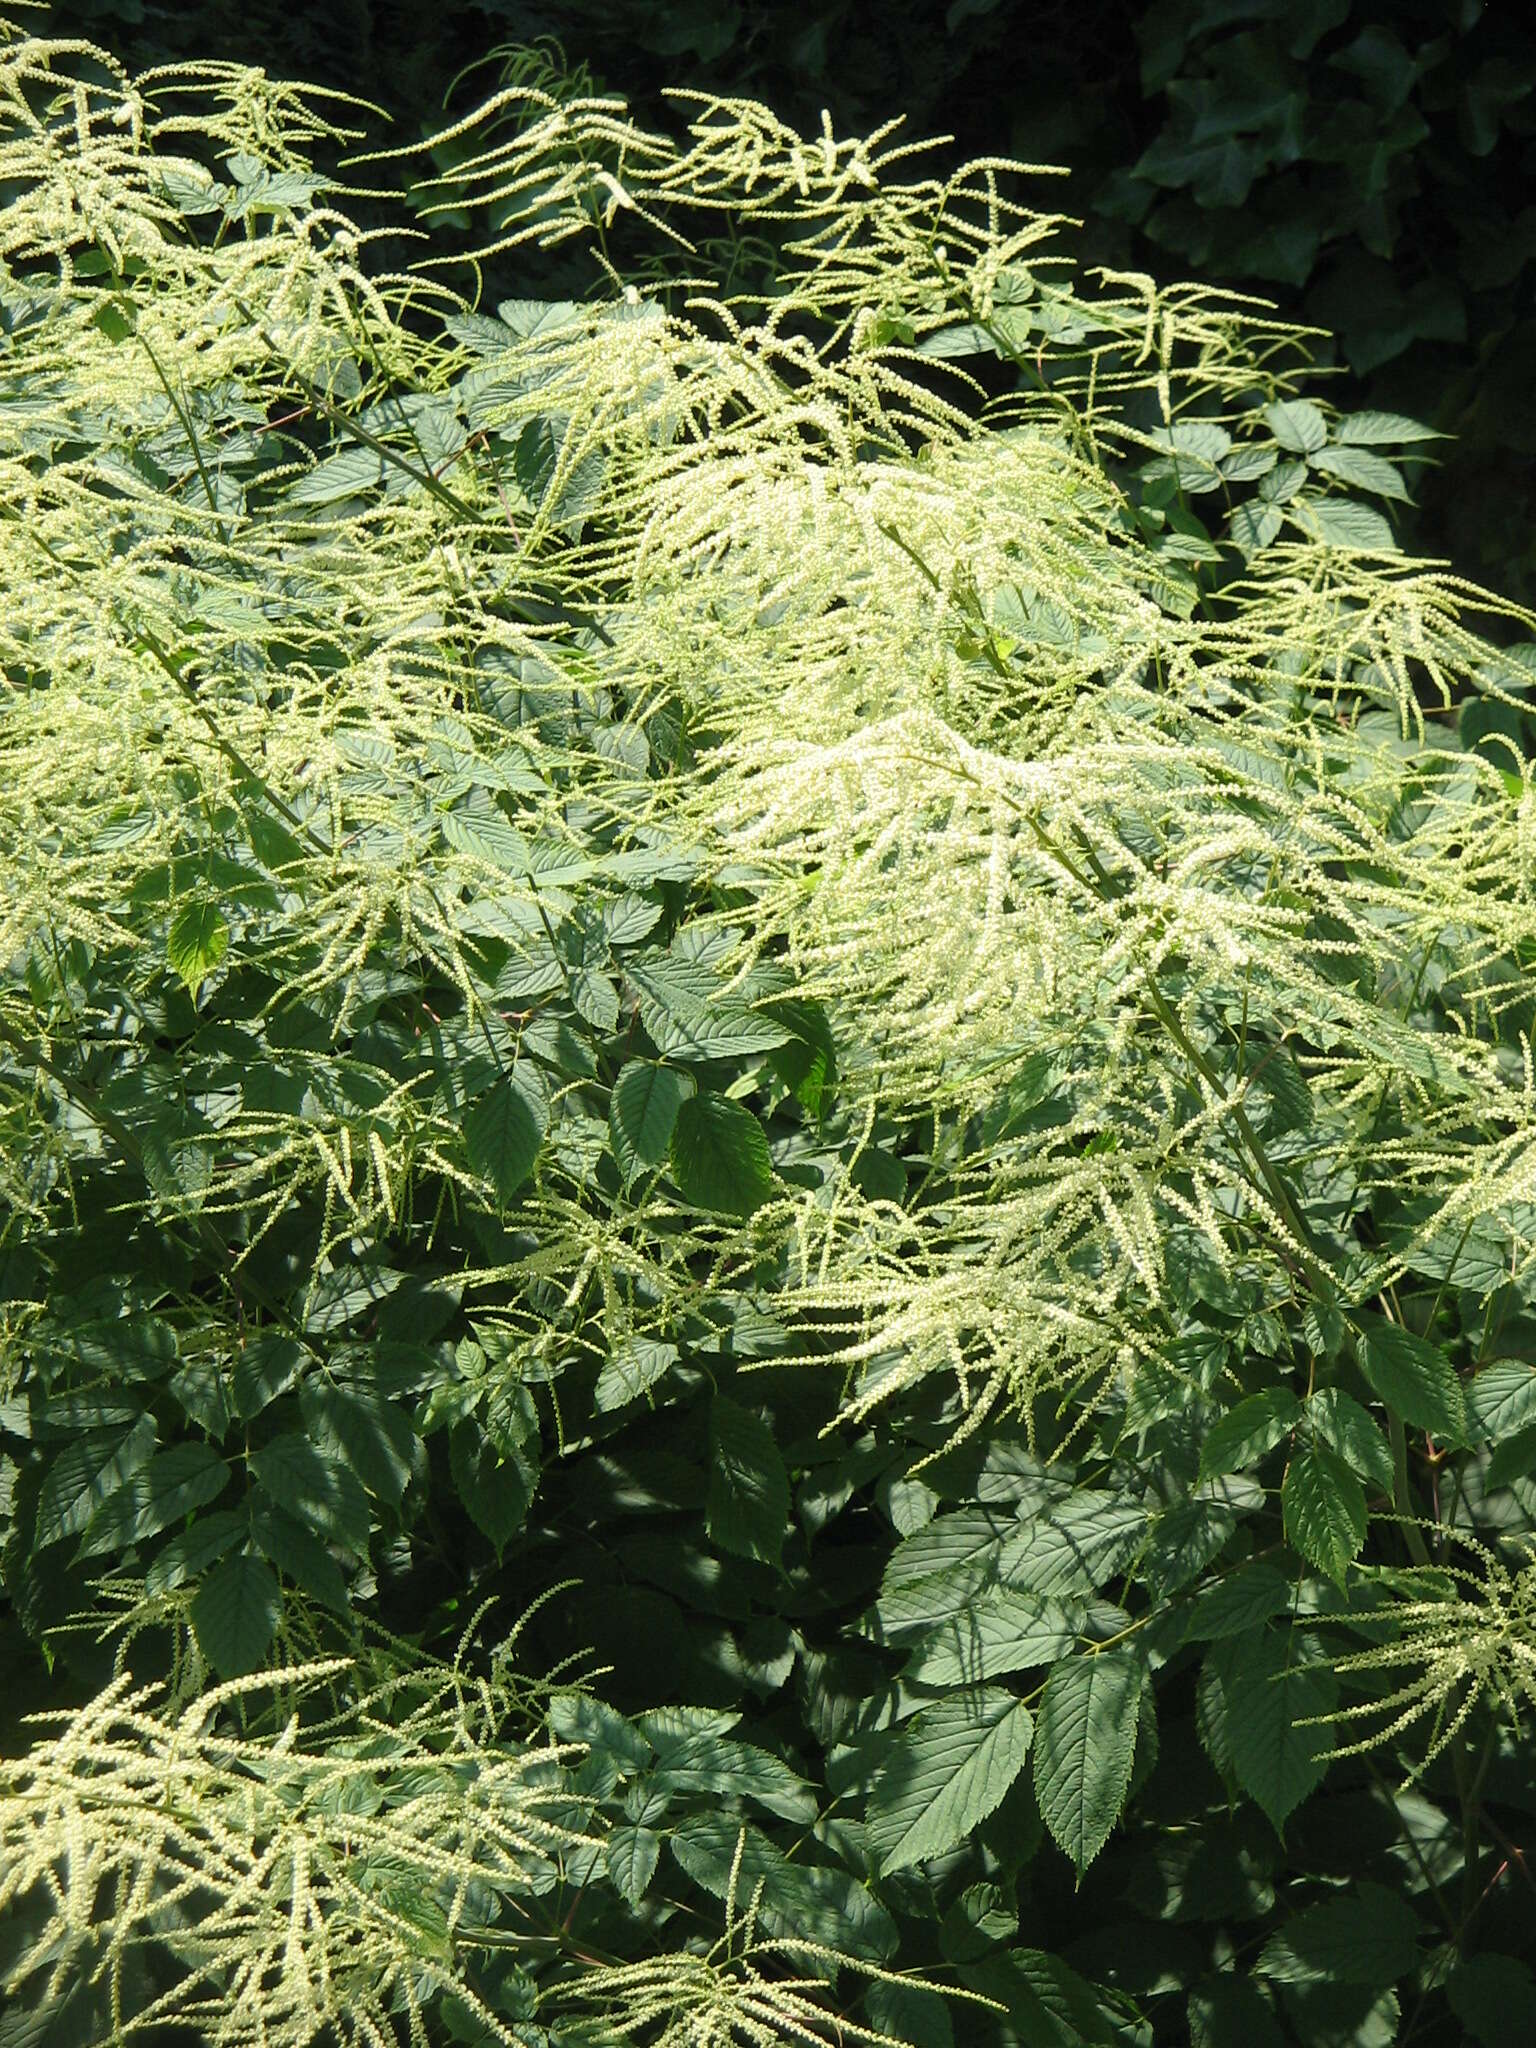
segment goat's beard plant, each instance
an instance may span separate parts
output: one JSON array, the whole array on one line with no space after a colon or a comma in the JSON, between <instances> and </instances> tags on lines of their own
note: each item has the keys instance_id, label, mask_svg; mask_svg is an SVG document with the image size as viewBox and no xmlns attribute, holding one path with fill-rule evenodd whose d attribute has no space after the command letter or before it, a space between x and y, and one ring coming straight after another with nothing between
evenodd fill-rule
<instances>
[{"instance_id":1,"label":"goat's beard plant","mask_svg":"<svg viewBox=\"0 0 1536 2048\"><path fill-rule=\"evenodd\" d=\"M699 104L684 147L632 128L620 104L517 81L436 143L459 167L419 201L488 223L477 263L590 247L588 296L473 310L423 262L381 271L309 152L346 137L304 92L237 69L124 78L104 53L5 30L0 220L0 852L0 1531L16 1668L52 1672L59 1712L0 1778L0 2039L589 2043L1391 2040L1481 2039L1536 1997L1500 1881L1533 1693L1536 794L1518 736L1532 663L1463 622L1498 600L1396 553L1387 514L1427 431L1304 396L1305 338L1248 305L1130 275L1081 284L1000 163L904 183L905 146L795 137L751 103ZM724 296L703 274L715 227L778 251L764 297ZM525 1609L532 1686L457 1611L483 1597ZM987 402L978 358L1017 387Z\"/></svg>"}]
</instances>

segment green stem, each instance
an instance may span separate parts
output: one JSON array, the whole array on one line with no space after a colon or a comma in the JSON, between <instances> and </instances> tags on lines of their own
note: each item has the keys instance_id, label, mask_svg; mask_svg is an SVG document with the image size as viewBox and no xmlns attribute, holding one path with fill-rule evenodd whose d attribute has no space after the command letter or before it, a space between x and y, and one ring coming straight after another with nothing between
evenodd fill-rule
<instances>
[{"instance_id":1,"label":"green stem","mask_svg":"<svg viewBox=\"0 0 1536 2048\"><path fill-rule=\"evenodd\" d=\"M1402 1517L1406 1543L1415 1563L1426 1567L1432 1562L1414 1511L1408 1475L1406 1427L1402 1419L1390 1406L1387 1411L1388 1429L1393 1465L1393 1495L1396 1512Z\"/></svg>"}]
</instances>

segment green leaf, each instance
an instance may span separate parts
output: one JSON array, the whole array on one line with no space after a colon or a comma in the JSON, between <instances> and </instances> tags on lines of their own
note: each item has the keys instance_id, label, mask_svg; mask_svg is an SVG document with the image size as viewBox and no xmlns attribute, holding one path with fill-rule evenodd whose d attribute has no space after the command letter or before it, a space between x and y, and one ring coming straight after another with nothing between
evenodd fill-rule
<instances>
[{"instance_id":1,"label":"green leaf","mask_svg":"<svg viewBox=\"0 0 1536 2048\"><path fill-rule=\"evenodd\" d=\"M146 1571L145 1590L152 1597L181 1585L188 1579L197 1577L247 1533L247 1517L243 1512L222 1510L195 1520L190 1527L171 1537L158 1551Z\"/></svg>"},{"instance_id":2,"label":"green leaf","mask_svg":"<svg viewBox=\"0 0 1536 2048\"><path fill-rule=\"evenodd\" d=\"M594 1391L594 1406L599 1413L611 1412L638 1398L663 1379L680 1354L676 1345L652 1339L630 1337L604 1360Z\"/></svg>"},{"instance_id":3,"label":"green leaf","mask_svg":"<svg viewBox=\"0 0 1536 2048\"><path fill-rule=\"evenodd\" d=\"M1250 444L1235 446L1220 462L1221 473L1227 481L1237 483L1255 481L1275 469L1278 458L1276 448L1271 444Z\"/></svg>"},{"instance_id":4,"label":"green leaf","mask_svg":"<svg viewBox=\"0 0 1536 2048\"><path fill-rule=\"evenodd\" d=\"M1282 1488L1283 1517L1287 1539L1309 1561L1342 1586L1348 1565L1363 1546L1367 1521L1364 1494L1359 1481L1339 1455L1319 1444L1301 1448L1289 1462Z\"/></svg>"},{"instance_id":5,"label":"green leaf","mask_svg":"<svg viewBox=\"0 0 1536 2048\"><path fill-rule=\"evenodd\" d=\"M148 1460L96 1512L86 1526L76 1558L92 1557L108 1550L121 1549L158 1532L221 1495L230 1477L230 1468L205 1442L193 1441L176 1444Z\"/></svg>"},{"instance_id":6,"label":"green leaf","mask_svg":"<svg viewBox=\"0 0 1536 2048\"><path fill-rule=\"evenodd\" d=\"M1340 1388L1330 1387L1316 1389L1307 1401L1306 1416L1319 1440L1337 1453L1354 1472L1386 1494L1392 1491L1393 1477L1390 1446L1378 1426L1359 1402Z\"/></svg>"},{"instance_id":7,"label":"green leaf","mask_svg":"<svg viewBox=\"0 0 1536 2048\"><path fill-rule=\"evenodd\" d=\"M837 1078L836 1045L823 1007L817 1002L786 999L773 1004L769 1015L794 1035L768 1054L768 1064L776 1076L790 1088L810 1116L819 1115L824 1097Z\"/></svg>"},{"instance_id":8,"label":"green leaf","mask_svg":"<svg viewBox=\"0 0 1536 2048\"><path fill-rule=\"evenodd\" d=\"M599 1755L614 1765L616 1779L646 1770L655 1755L653 1744L634 1723L603 1701L589 1694L563 1693L552 1696L547 1710L550 1730L558 1743L581 1744L591 1754Z\"/></svg>"},{"instance_id":9,"label":"green leaf","mask_svg":"<svg viewBox=\"0 0 1536 2048\"><path fill-rule=\"evenodd\" d=\"M1124 2012L1105 2011L1101 1999L1108 2003L1114 1994L1098 1991L1054 1954L1015 1945L1004 1955L967 1971L967 1986L998 2001L1006 2009L1008 2024L1002 2036L1009 2048L1125 2048L1126 2041L1145 2037L1138 2028L1134 2034L1124 2023Z\"/></svg>"},{"instance_id":10,"label":"green leaf","mask_svg":"<svg viewBox=\"0 0 1536 2048\"><path fill-rule=\"evenodd\" d=\"M948 2006L938 1992L916 1985L877 1979L868 1984L864 2002L870 2024L879 2031L916 2048L953 2048L954 2032Z\"/></svg>"},{"instance_id":11,"label":"green leaf","mask_svg":"<svg viewBox=\"0 0 1536 2048\"><path fill-rule=\"evenodd\" d=\"M1188 2009L1191 2048L1286 2048L1271 2006L1252 1977L1227 1973L1209 1979L1189 1994Z\"/></svg>"},{"instance_id":12,"label":"green leaf","mask_svg":"<svg viewBox=\"0 0 1536 2048\"><path fill-rule=\"evenodd\" d=\"M886 1874L949 1851L998 1806L1024 1767L1034 1728L1024 1703L1003 1688L967 1687L919 1713L908 1725L875 1772L868 1797L867 1830L870 1844Z\"/></svg>"},{"instance_id":13,"label":"green leaf","mask_svg":"<svg viewBox=\"0 0 1536 2048\"><path fill-rule=\"evenodd\" d=\"M288 502L298 505L326 505L380 487L384 482L388 465L385 458L370 448L361 444L349 446L320 461L314 468L291 483L285 494Z\"/></svg>"},{"instance_id":14,"label":"green leaf","mask_svg":"<svg viewBox=\"0 0 1536 2048\"><path fill-rule=\"evenodd\" d=\"M606 1036L615 1028L620 1012L620 999L617 986L610 976L591 966L581 966L571 972L569 987L570 999L577 1012L600 1034Z\"/></svg>"},{"instance_id":15,"label":"green leaf","mask_svg":"<svg viewBox=\"0 0 1536 2048\"><path fill-rule=\"evenodd\" d=\"M1465 1389L1469 1441L1474 1444L1499 1443L1536 1425L1536 1370L1518 1360L1493 1360L1481 1367Z\"/></svg>"},{"instance_id":16,"label":"green leaf","mask_svg":"<svg viewBox=\"0 0 1536 2048\"><path fill-rule=\"evenodd\" d=\"M1536 1983L1527 1964L1509 1955L1483 1952L1457 1964L1450 1974L1447 1987L1450 2009L1479 2048L1508 2048L1512 2042L1536 2039Z\"/></svg>"},{"instance_id":17,"label":"green leaf","mask_svg":"<svg viewBox=\"0 0 1536 2048\"><path fill-rule=\"evenodd\" d=\"M969 1887L945 1909L939 1924L939 1948L946 1961L960 1963L975 1961L1012 1942L1019 1932L1019 1915L1002 1886L984 1881Z\"/></svg>"},{"instance_id":18,"label":"green leaf","mask_svg":"<svg viewBox=\"0 0 1536 2048\"><path fill-rule=\"evenodd\" d=\"M1309 455L1324 446L1328 437L1327 420L1316 404L1305 400L1277 401L1266 407L1262 415L1281 447L1294 454Z\"/></svg>"},{"instance_id":19,"label":"green leaf","mask_svg":"<svg viewBox=\"0 0 1536 2048\"><path fill-rule=\"evenodd\" d=\"M714 1794L737 1800L752 1800L780 1818L806 1824L815 1820L818 1809L815 1793L788 1765L762 1748L700 1730L671 1745L658 1743L660 1755L648 1782L657 1789L672 1794Z\"/></svg>"},{"instance_id":20,"label":"green leaf","mask_svg":"<svg viewBox=\"0 0 1536 2048\"><path fill-rule=\"evenodd\" d=\"M172 923L167 939L167 956L171 967L194 996L204 980L226 956L230 935L228 923L218 905L210 901L194 899L183 906Z\"/></svg>"},{"instance_id":21,"label":"green leaf","mask_svg":"<svg viewBox=\"0 0 1536 2048\"><path fill-rule=\"evenodd\" d=\"M1256 553L1269 546L1280 532L1283 522L1283 514L1277 505L1255 502L1243 502L1233 509L1228 524L1231 540L1246 554Z\"/></svg>"},{"instance_id":22,"label":"green leaf","mask_svg":"<svg viewBox=\"0 0 1536 2048\"><path fill-rule=\"evenodd\" d=\"M988 328L976 324L948 326L929 332L916 342L916 352L926 357L942 359L957 359L983 354L1002 354L997 339Z\"/></svg>"},{"instance_id":23,"label":"green leaf","mask_svg":"<svg viewBox=\"0 0 1536 2048\"><path fill-rule=\"evenodd\" d=\"M1405 416L1383 411L1368 410L1346 416L1337 423L1334 437L1337 443L1361 445L1396 445L1445 437L1442 433Z\"/></svg>"},{"instance_id":24,"label":"green leaf","mask_svg":"<svg viewBox=\"0 0 1536 2048\"><path fill-rule=\"evenodd\" d=\"M639 1824L616 1827L609 1836L606 1847L606 1859L609 1876L620 1896L631 1906L638 1904L654 1875L659 1856L660 1838L651 1828Z\"/></svg>"},{"instance_id":25,"label":"green leaf","mask_svg":"<svg viewBox=\"0 0 1536 2048\"><path fill-rule=\"evenodd\" d=\"M1464 1444L1467 1436L1467 1411L1462 1386L1442 1349L1398 1323L1376 1314L1361 1313L1357 1317L1360 1335L1358 1354L1362 1372L1379 1399L1406 1422L1421 1427L1450 1444Z\"/></svg>"},{"instance_id":26,"label":"green leaf","mask_svg":"<svg viewBox=\"0 0 1536 2048\"><path fill-rule=\"evenodd\" d=\"M1265 1811L1278 1834L1294 1808L1313 1791L1326 1772L1336 1685L1326 1667L1296 1662L1288 1633L1266 1629L1219 1642L1209 1657L1224 1699L1227 1742L1232 1769L1240 1785Z\"/></svg>"},{"instance_id":27,"label":"green leaf","mask_svg":"<svg viewBox=\"0 0 1536 2048\"><path fill-rule=\"evenodd\" d=\"M1406 502L1410 498L1401 473L1394 463L1360 448L1337 446L1318 450L1310 458L1312 468L1344 483L1388 498Z\"/></svg>"},{"instance_id":28,"label":"green leaf","mask_svg":"<svg viewBox=\"0 0 1536 2048\"><path fill-rule=\"evenodd\" d=\"M497 305L497 320L508 329L511 337L526 340L548 335L580 323L588 309L574 302L525 299L506 299ZM511 345L508 336L502 336L502 347Z\"/></svg>"},{"instance_id":29,"label":"green leaf","mask_svg":"<svg viewBox=\"0 0 1536 2048\"><path fill-rule=\"evenodd\" d=\"M644 1168L659 1168L667 1158L680 1106L697 1091L692 1075L645 1060L632 1060L623 1067L613 1085L609 1109L609 1125L614 1156L626 1185Z\"/></svg>"},{"instance_id":30,"label":"green leaf","mask_svg":"<svg viewBox=\"0 0 1536 2048\"><path fill-rule=\"evenodd\" d=\"M525 1445L497 1447L475 1418L467 1418L453 1425L449 1436L450 1466L455 1489L471 1518L498 1551L498 1557L523 1524L537 1487L538 1463Z\"/></svg>"},{"instance_id":31,"label":"green leaf","mask_svg":"<svg viewBox=\"0 0 1536 2048\"><path fill-rule=\"evenodd\" d=\"M303 1591L337 1612L346 1613L350 1605L345 1579L324 1543L298 1520L271 1500L259 1486L247 1497L251 1539L264 1557Z\"/></svg>"},{"instance_id":32,"label":"green leaf","mask_svg":"<svg viewBox=\"0 0 1536 2048\"><path fill-rule=\"evenodd\" d=\"M1146 1538L1151 1516L1147 1505L1091 1489L1081 1489L1019 1526L1004 1545L998 1572L1009 1584L1047 1595L1083 1594L1096 1589L1128 1564Z\"/></svg>"},{"instance_id":33,"label":"green leaf","mask_svg":"<svg viewBox=\"0 0 1536 2048\"><path fill-rule=\"evenodd\" d=\"M1136 1561L1136 1572L1157 1604L1193 1580L1225 1548L1237 1523L1233 1507L1221 1498L1190 1498L1174 1502L1157 1520L1150 1542Z\"/></svg>"},{"instance_id":34,"label":"green leaf","mask_svg":"<svg viewBox=\"0 0 1536 2048\"><path fill-rule=\"evenodd\" d=\"M1488 1458L1484 1479L1485 1491L1492 1491L1509 1485L1536 1469L1536 1425L1501 1440L1493 1447Z\"/></svg>"},{"instance_id":35,"label":"green leaf","mask_svg":"<svg viewBox=\"0 0 1536 2048\"><path fill-rule=\"evenodd\" d=\"M1065 1608L1045 1596L1027 1591L997 1590L966 1605L918 1641L904 1675L914 1683L926 1685L974 1685L994 1677L1052 1663L1071 1652L1078 1630Z\"/></svg>"},{"instance_id":36,"label":"green leaf","mask_svg":"<svg viewBox=\"0 0 1536 2048\"><path fill-rule=\"evenodd\" d=\"M290 1387L303 1368L304 1350L292 1339L267 1330L249 1340L235 1358L232 1379L235 1415L247 1422Z\"/></svg>"},{"instance_id":37,"label":"green leaf","mask_svg":"<svg viewBox=\"0 0 1536 2048\"><path fill-rule=\"evenodd\" d=\"M1004 1536L1018 1524L989 1510L973 1509L937 1517L900 1542L888 1561L872 1618L883 1641L902 1642L954 1617L964 1603L995 1582Z\"/></svg>"},{"instance_id":38,"label":"green leaf","mask_svg":"<svg viewBox=\"0 0 1536 2048\"><path fill-rule=\"evenodd\" d=\"M313 1441L344 1461L372 1494L393 1506L398 1506L412 1471L416 1437L407 1417L391 1402L375 1392L366 1394L311 1376L300 1389L300 1410Z\"/></svg>"},{"instance_id":39,"label":"green leaf","mask_svg":"<svg viewBox=\"0 0 1536 2048\"><path fill-rule=\"evenodd\" d=\"M1289 514L1307 534L1331 547L1373 553L1400 553L1398 543L1387 520L1378 511L1349 499L1305 494L1291 500Z\"/></svg>"},{"instance_id":40,"label":"green leaf","mask_svg":"<svg viewBox=\"0 0 1536 2048\"><path fill-rule=\"evenodd\" d=\"M214 1438L222 1438L231 1420L228 1379L223 1360L198 1359L181 1368L168 1382L168 1390L179 1403L188 1417Z\"/></svg>"},{"instance_id":41,"label":"green leaf","mask_svg":"<svg viewBox=\"0 0 1536 2048\"><path fill-rule=\"evenodd\" d=\"M1412 1910L1397 1894L1376 1883L1362 1882L1351 1891L1306 1907L1270 1936L1255 1967L1258 1973L1278 1983L1343 1983L1385 1988L1410 1972L1418 1960L1418 1922Z\"/></svg>"},{"instance_id":42,"label":"green leaf","mask_svg":"<svg viewBox=\"0 0 1536 2048\"><path fill-rule=\"evenodd\" d=\"M543 1096L516 1067L473 1104L466 1117L463 1129L470 1169L489 1182L499 1206L506 1206L532 1171L547 1129L548 1111Z\"/></svg>"},{"instance_id":43,"label":"green leaf","mask_svg":"<svg viewBox=\"0 0 1536 2048\"><path fill-rule=\"evenodd\" d=\"M1263 1561L1244 1565L1208 1586L1199 1594L1187 1630L1193 1639L1219 1639L1244 1633L1284 1610L1292 1599L1294 1587L1278 1570Z\"/></svg>"},{"instance_id":44,"label":"green leaf","mask_svg":"<svg viewBox=\"0 0 1536 2048\"><path fill-rule=\"evenodd\" d=\"M1296 1427L1301 1415L1301 1404L1289 1387L1275 1386L1243 1400L1211 1426L1201 1445L1199 1475L1201 1482L1235 1472L1256 1463Z\"/></svg>"},{"instance_id":45,"label":"green leaf","mask_svg":"<svg viewBox=\"0 0 1536 2048\"><path fill-rule=\"evenodd\" d=\"M497 870L521 873L526 872L528 851L526 839L488 802L481 809L443 812L438 816L438 826L445 843L456 851Z\"/></svg>"},{"instance_id":46,"label":"green leaf","mask_svg":"<svg viewBox=\"0 0 1536 2048\"><path fill-rule=\"evenodd\" d=\"M144 1413L126 1432L93 1433L65 1446L51 1464L39 1491L33 1542L37 1550L84 1529L103 1502L152 1457L157 1430L153 1416Z\"/></svg>"},{"instance_id":47,"label":"green leaf","mask_svg":"<svg viewBox=\"0 0 1536 2048\"><path fill-rule=\"evenodd\" d=\"M1103 1847L1124 1803L1131 1777L1145 1665L1134 1646L1124 1645L1103 1652L1069 1658L1053 1667L1041 1699L1033 1776L1041 1814L1054 1839L1082 1874Z\"/></svg>"},{"instance_id":48,"label":"green leaf","mask_svg":"<svg viewBox=\"0 0 1536 2048\"><path fill-rule=\"evenodd\" d=\"M278 1583L267 1565L257 1556L243 1552L220 1562L199 1589L190 1607L191 1624L205 1658L223 1679L245 1676L263 1667L283 1608Z\"/></svg>"},{"instance_id":49,"label":"green leaf","mask_svg":"<svg viewBox=\"0 0 1536 2048\"><path fill-rule=\"evenodd\" d=\"M735 1554L778 1565L787 1528L790 1497L788 1475L771 1430L762 1420L727 1397L717 1394L711 1402L709 1430L710 1462L705 1520L713 1543Z\"/></svg>"},{"instance_id":50,"label":"green leaf","mask_svg":"<svg viewBox=\"0 0 1536 2048\"><path fill-rule=\"evenodd\" d=\"M512 457L513 472L520 490L553 521L573 533L599 498L608 464L598 445L573 458L565 455L571 420L562 414L527 420L517 435ZM550 495L558 473L561 477L558 495Z\"/></svg>"},{"instance_id":51,"label":"green leaf","mask_svg":"<svg viewBox=\"0 0 1536 2048\"><path fill-rule=\"evenodd\" d=\"M673 1177L686 1200L702 1209L740 1217L750 1216L772 1194L773 1176L766 1134L757 1118L741 1104L711 1092L702 1092L679 1103L670 1149Z\"/></svg>"},{"instance_id":52,"label":"green leaf","mask_svg":"<svg viewBox=\"0 0 1536 2048\"><path fill-rule=\"evenodd\" d=\"M897 1930L890 1916L863 1885L843 1871L799 1858L790 1860L755 1828L718 1813L699 1813L680 1822L668 1840L673 1855L684 1872L715 1898L725 1899L735 1867L738 1911L761 1885L759 1917L767 1933L818 1942L847 1955L885 1961L897 1948Z\"/></svg>"},{"instance_id":53,"label":"green leaf","mask_svg":"<svg viewBox=\"0 0 1536 2048\"><path fill-rule=\"evenodd\" d=\"M357 1555L366 1554L371 1520L366 1496L357 1479L336 1456L329 1457L305 1435L296 1431L281 1434L250 1456L248 1463L252 1477L277 1503L307 1529Z\"/></svg>"}]
</instances>

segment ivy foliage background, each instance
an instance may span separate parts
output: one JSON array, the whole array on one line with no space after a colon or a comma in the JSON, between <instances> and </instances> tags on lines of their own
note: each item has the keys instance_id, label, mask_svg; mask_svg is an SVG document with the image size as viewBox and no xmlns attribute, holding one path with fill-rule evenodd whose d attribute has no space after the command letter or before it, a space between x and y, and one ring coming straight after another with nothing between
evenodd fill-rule
<instances>
[{"instance_id":1,"label":"ivy foliage background","mask_svg":"<svg viewBox=\"0 0 1536 2048\"><path fill-rule=\"evenodd\" d=\"M1048 181L990 163L935 174L893 134L797 133L752 100L691 100L668 135L529 64L464 133L427 139L413 219L445 223L440 246L374 241L349 217L349 186L383 180L335 102L235 67L146 76L6 30L0 153L0 854L0 1567L13 1672L0 1782L0 2044L206 2040L575 2043L1488 2043L1536 2007L1520 1855L1530 1816L1536 1442L1531 614L1405 553L1402 506L1437 436L1409 414L1338 406L1296 328L1209 288L1078 269ZM570 297L476 294L478 265L561 264Z\"/></svg>"}]
</instances>

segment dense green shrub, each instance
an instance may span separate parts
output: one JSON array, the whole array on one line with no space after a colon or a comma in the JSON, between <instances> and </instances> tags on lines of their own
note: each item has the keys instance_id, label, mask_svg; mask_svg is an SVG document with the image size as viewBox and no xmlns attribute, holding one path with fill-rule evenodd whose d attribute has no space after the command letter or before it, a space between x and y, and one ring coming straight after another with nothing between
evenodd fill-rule
<instances>
[{"instance_id":1,"label":"dense green shrub","mask_svg":"<svg viewBox=\"0 0 1536 2048\"><path fill-rule=\"evenodd\" d=\"M52 0L52 31L108 42L134 66L218 55L356 91L390 110L404 139L426 134L489 87L496 47L554 35L580 56L600 90L623 93L643 126L666 125L662 89L674 80L764 101L793 126L814 128L826 106L838 132L864 132L900 108L912 134L952 133L963 153L1067 164L1075 174L1068 204L1083 219L1080 258L1126 268L1190 267L1207 282L1276 297L1286 318L1324 325L1341 336L1334 400L1343 408L1405 411L1454 436L1409 528L1415 546L1531 605L1536 599L1529 475L1536 425L1528 394L1536 282L1536 210L1529 205L1536 112L1536 52L1526 11L1459 0L1162 0L1150 7L1103 0L896 0L876 10L833 0L698 0L658 7L649 0L492 0L436 11L372 0L322 0L298 13L271 0L207 0L194 10L147 0ZM527 273L490 295L531 291Z\"/></svg>"},{"instance_id":2,"label":"dense green shrub","mask_svg":"<svg viewBox=\"0 0 1536 2048\"><path fill-rule=\"evenodd\" d=\"M0 2041L659 2043L1503 2042L1536 2006L1517 1847L1530 1797L1536 1435L1531 664L1474 629L1531 620L1399 552L1391 522L1430 430L1307 395L1306 336L1218 294L1125 273L1084 280L1000 163L914 180L890 139L800 138L751 101L696 101L685 145L634 127L616 101L513 86L437 148L442 201L492 248L586 251L583 296L469 304L428 260L387 270L315 164L332 103L238 69L113 78L111 60L6 32L0 157L0 852L0 1523L14 1709L43 1701L49 1729L10 1728L0 1783ZM711 249L762 231L781 249L761 298L711 285Z\"/></svg>"}]
</instances>

